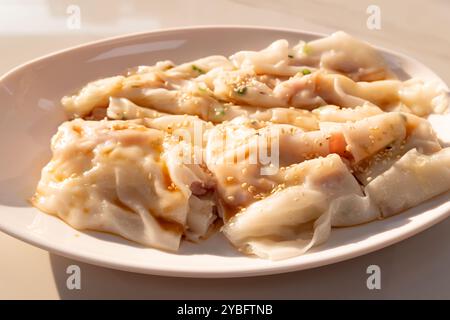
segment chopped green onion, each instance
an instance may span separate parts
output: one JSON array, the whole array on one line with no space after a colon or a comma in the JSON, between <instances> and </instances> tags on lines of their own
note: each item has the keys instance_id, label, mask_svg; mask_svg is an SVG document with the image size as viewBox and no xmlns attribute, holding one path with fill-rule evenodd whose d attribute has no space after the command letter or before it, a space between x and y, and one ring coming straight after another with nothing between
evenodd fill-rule
<instances>
[{"instance_id":1,"label":"chopped green onion","mask_svg":"<svg viewBox=\"0 0 450 320\"><path fill-rule=\"evenodd\" d=\"M198 90L201 92L207 92L207 89L203 87L198 87Z\"/></svg>"},{"instance_id":2,"label":"chopped green onion","mask_svg":"<svg viewBox=\"0 0 450 320\"><path fill-rule=\"evenodd\" d=\"M204 70L195 65L192 65L192 69L195 71L196 71L201 74L204 74L205 72Z\"/></svg>"},{"instance_id":3,"label":"chopped green onion","mask_svg":"<svg viewBox=\"0 0 450 320\"><path fill-rule=\"evenodd\" d=\"M247 87L243 86L237 88L236 87L235 92L240 95L245 95L247 91Z\"/></svg>"},{"instance_id":4,"label":"chopped green onion","mask_svg":"<svg viewBox=\"0 0 450 320\"><path fill-rule=\"evenodd\" d=\"M215 115L217 116L221 116L225 115L225 108L223 107L218 107L214 108Z\"/></svg>"},{"instance_id":5,"label":"chopped green onion","mask_svg":"<svg viewBox=\"0 0 450 320\"><path fill-rule=\"evenodd\" d=\"M312 49L309 45L305 43L302 48L302 50L303 54L308 55L312 53Z\"/></svg>"},{"instance_id":6,"label":"chopped green onion","mask_svg":"<svg viewBox=\"0 0 450 320\"><path fill-rule=\"evenodd\" d=\"M308 69L304 69L301 71L303 75L306 75L311 74L311 71Z\"/></svg>"}]
</instances>

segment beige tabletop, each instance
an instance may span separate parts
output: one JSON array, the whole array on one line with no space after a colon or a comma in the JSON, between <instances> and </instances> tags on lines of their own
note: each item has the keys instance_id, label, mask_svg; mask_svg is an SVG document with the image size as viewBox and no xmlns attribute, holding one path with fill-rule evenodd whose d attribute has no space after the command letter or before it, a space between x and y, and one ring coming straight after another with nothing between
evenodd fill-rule
<instances>
[{"instance_id":1,"label":"beige tabletop","mask_svg":"<svg viewBox=\"0 0 450 320\"><path fill-rule=\"evenodd\" d=\"M126 33L190 25L237 24L274 26L329 33L341 29L375 44L405 53L420 60L439 74L446 82L450 84L450 1L443 0L425 1L356 0L352 1L248 0L207 0L203 1L171 0L161 1L129 0L125 1L37 0L3 0L0 4L0 74L28 60L53 51L93 40ZM341 298L450 298L450 218L414 237L380 251L341 263L305 271L271 276L235 279L188 279L141 275L102 268L75 261L52 254L0 233L0 299L31 299L136 298L183 299L222 298L226 299ZM67 268L71 265L79 265L81 272L81 290L67 289ZM379 265L381 273L381 289L369 290L367 286L367 268L371 265Z\"/></svg>"}]
</instances>

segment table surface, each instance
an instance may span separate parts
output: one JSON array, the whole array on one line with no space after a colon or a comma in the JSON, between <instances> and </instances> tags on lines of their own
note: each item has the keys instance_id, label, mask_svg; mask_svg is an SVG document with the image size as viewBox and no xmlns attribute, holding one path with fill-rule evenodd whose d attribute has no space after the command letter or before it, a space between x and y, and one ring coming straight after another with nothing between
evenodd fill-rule
<instances>
[{"instance_id":1,"label":"table surface","mask_svg":"<svg viewBox=\"0 0 450 320\"><path fill-rule=\"evenodd\" d=\"M3 0L0 4L0 74L5 72L16 65L50 52L78 44L115 35L163 28L196 25L235 24L274 26L329 33L338 30L343 30L377 45L403 52L423 62L439 74L445 82L450 83L450 1L441 0L427 1L376 1L380 11L381 29L371 31L367 26L367 9L374 1L306 1L292 0L272 1L268 0L162 1L87 1L45 0L23 1ZM353 298L360 299L383 298L450 298L450 278L447 273L450 267L450 218L414 237L374 253L336 264L304 271L270 276L234 279L189 279L142 275L107 269L79 262L52 254L0 233L0 299L85 299L98 298L203 299L207 298L228 299L250 299ZM74 264L81 267L81 290L69 290L66 285L67 267ZM381 270L381 290L369 290L366 286L368 265L378 265ZM81 22L80 29L68 29L68 21L73 15L70 6L73 2L79 6Z\"/></svg>"}]
</instances>

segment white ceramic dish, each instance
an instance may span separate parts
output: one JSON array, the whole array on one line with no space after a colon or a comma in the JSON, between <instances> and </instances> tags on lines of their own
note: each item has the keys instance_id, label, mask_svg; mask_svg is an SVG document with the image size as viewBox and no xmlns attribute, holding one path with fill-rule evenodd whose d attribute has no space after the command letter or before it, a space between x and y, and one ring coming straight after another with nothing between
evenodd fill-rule
<instances>
[{"instance_id":1,"label":"white ceramic dish","mask_svg":"<svg viewBox=\"0 0 450 320\"><path fill-rule=\"evenodd\" d=\"M228 55L242 49L259 49L280 38L284 38L294 43L301 39L308 41L321 36L316 34L299 31L250 27L194 27L137 34L105 40L62 51L33 61L14 69L0 79L0 99L1 103L0 132L0 230L32 244L58 254L102 266L137 272L162 275L196 277L235 277L278 273L305 269L337 262L371 252L407 238L435 224L449 216L450 212L449 193L444 194L408 211L388 219L350 228L334 229L328 242L299 257L275 262L243 256L230 246L222 236L218 235L200 244L183 243L179 253L174 254L143 247L118 237L102 233L77 231L56 218L45 214L30 206L27 200L32 194L39 178L40 170L50 157L50 139L65 116L58 102L62 96L77 89L90 80L117 74L129 67L137 65L152 64L159 60L170 59L178 63L213 54ZM381 49L394 69L405 77L414 76L441 82L445 86L441 79L425 66L408 57ZM450 122L448 117L437 116L432 119L440 138L446 143L450 142L450 130L445 125Z\"/></svg>"}]
</instances>

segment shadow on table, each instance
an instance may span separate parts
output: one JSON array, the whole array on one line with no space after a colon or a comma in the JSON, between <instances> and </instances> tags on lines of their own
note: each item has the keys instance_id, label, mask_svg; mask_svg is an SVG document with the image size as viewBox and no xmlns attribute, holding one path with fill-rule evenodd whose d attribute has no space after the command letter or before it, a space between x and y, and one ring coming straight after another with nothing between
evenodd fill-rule
<instances>
[{"instance_id":1,"label":"shadow on table","mask_svg":"<svg viewBox=\"0 0 450 320\"><path fill-rule=\"evenodd\" d=\"M450 298L450 279L447 274L447 269L450 262L450 218L443 222L412 238L377 252L332 265L293 273L249 278L213 279L176 278L145 275L114 270L95 266L51 254L50 259L59 294L62 299L312 299L317 298L332 299L413 298ZM66 268L73 263L81 267L81 290L69 290L66 286L67 277ZM366 271L367 267L373 264L379 265L381 269L381 290L368 290L366 284L368 275Z\"/></svg>"}]
</instances>

